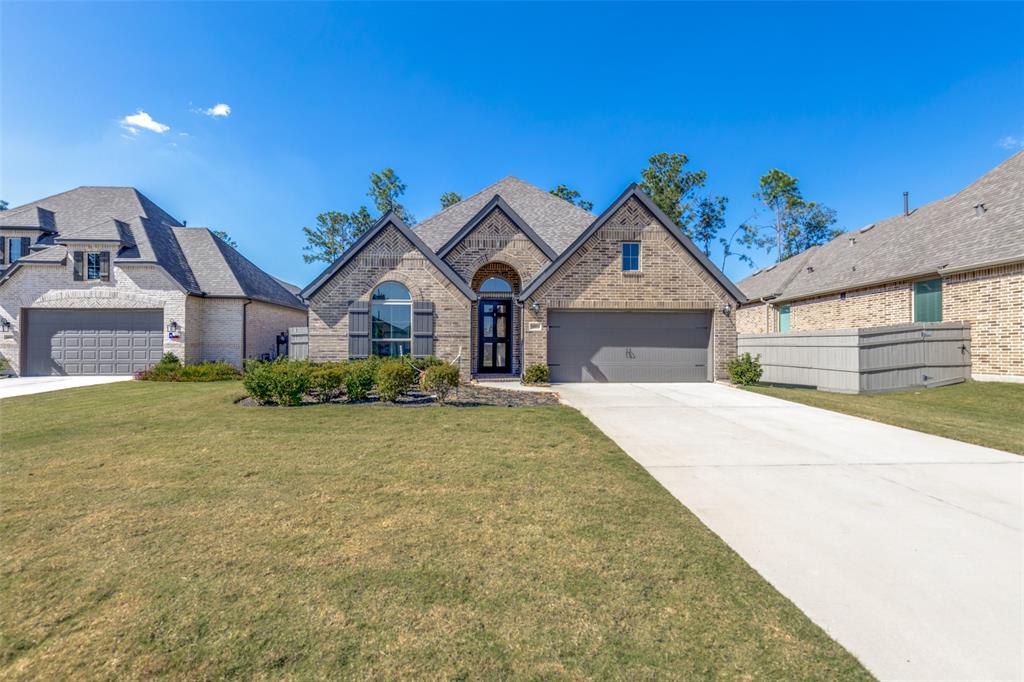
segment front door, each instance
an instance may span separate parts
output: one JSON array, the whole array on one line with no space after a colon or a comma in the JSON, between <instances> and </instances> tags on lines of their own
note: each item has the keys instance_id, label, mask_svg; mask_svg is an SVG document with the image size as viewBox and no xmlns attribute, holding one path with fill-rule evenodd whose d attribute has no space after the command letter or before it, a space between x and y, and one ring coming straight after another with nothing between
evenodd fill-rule
<instances>
[{"instance_id":1,"label":"front door","mask_svg":"<svg viewBox=\"0 0 1024 682\"><path fill-rule=\"evenodd\" d=\"M510 299L482 299L479 303L479 316L478 372L483 374L494 373L511 373L511 349L512 307Z\"/></svg>"}]
</instances>

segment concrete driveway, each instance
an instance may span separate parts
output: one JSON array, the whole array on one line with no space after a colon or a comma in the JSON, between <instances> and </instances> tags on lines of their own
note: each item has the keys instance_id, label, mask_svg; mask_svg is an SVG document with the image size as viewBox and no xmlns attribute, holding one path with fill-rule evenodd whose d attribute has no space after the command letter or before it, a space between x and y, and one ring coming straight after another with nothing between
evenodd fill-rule
<instances>
[{"instance_id":1,"label":"concrete driveway","mask_svg":"<svg viewBox=\"0 0 1024 682\"><path fill-rule=\"evenodd\" d=\"M1024 673L1024 458L1018 456L712 384L581 384L556 386L564 402L579 409L787 597L883 680L1023 679Z\"/></svg>"},{"instance_id":2,"label":"concrete driveway","mask_svg":"<svg viewBox=\"0 0 1024 682\"><path fill-rule=\"evenodd\" d=\"M11 397L66 389L71 388L132 380L133 376L57 376L35 377L19 377L0 379L0 399Z\"/></svg>"}]
</instances>

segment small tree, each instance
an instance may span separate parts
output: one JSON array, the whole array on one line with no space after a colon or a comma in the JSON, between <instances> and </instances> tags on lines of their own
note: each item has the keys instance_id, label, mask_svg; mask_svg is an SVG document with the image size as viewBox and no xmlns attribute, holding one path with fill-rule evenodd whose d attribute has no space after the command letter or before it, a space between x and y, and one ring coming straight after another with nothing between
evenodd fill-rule
<instances>
[{"instance_id":1,"label":"small tree","mask_svg":"<svg viewBox=\"0 0 1024 682\"><path fill-rule=\"evenodd\" d=\"M452 191L441 193L440 200L441 209L445 209L461 201L463 197L459 193Z\"/></svg>"},{"instance_id":2,"label":"small tree","mask_svg":"<svg viewBox=\"0 0 1024 682\"><path fill-rule=\"evenodd\" d=\"M212 234L233 248L237 249L238 245L229 235L226 231L222 230L212 230Z\"/></svg>"},{"instance_id":3,"label":"small tree","mask_svg":"<svg viewBox=\"0 0 1024 682\"><path fill-rule=\"evenodd\" d=\"M334 211L328 211L317 216L315 227L302 227L308 243L302 249L307 252L302 257L307 264L318 261L330 263L337 259L344 251L373 226L375 220L364 205L351 214Z\"/></svg>"},{"instance_id":4,"label":"small tree","mask_svg":"<svg viewBox=\"0 0 1024 682\"><path fill-rule=\"evenodd\" d=\"M554 188L548 191L549 193L562 199L578 207L588 211L592 209L593 205L591 201L583 199L580 192L570 188L563 184L559 184Z\"/></svg>"},{"instance_id":5,"label":"small tree","mask_svg":"<svg viewBox=\"0 0 1024 682\"><path fill-rule=\"evenodd\" d=\"M759 180L759 191L752 196L762 203L771 216L771 222L763 224L744 223L741 227L740 243L750 248L765 249L768 253L775 250L777 263L813 246L827 242L839 235L841 231L833 227L836 221L836 211L816 202L804 200L800 190L798 179L778 169L772 169Z\"/></svg>"},{"instance_id":6,"label":"small tree","mask_svg":"<svg viewBox=\"0 0 1024 682\"><path fill-rule=\"evenodd\" d=\"M415 224L415 219L399 201L406 189L406 185L400 179L392 168L388 167L378 172L371 172L369 177L370 181L370 188L366 195L372 198L377 209L382 216L392 210L406 223L410 225Z\"/></svg>"},{"instance_id":7,"label":"small tree","mask_svg":"<svg viewBox=\"0 0 1024 682\"><path fill-rule=\"evenodd\" d=\"M9 206L8 202L4 200L0 200L0 211L4 211L8 210Z\"/></svg>"}]
</instances>

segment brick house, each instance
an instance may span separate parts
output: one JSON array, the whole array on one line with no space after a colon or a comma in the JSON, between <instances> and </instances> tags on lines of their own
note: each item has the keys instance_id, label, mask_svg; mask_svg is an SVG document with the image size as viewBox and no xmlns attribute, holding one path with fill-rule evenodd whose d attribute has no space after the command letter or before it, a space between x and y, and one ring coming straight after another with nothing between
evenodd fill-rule
<instances>
[{"instance_id":1,"label":"brick house","mask_svg":"<svg viewBox=\"0 0 1024 682\"><path fill-rule=\"evenodd\" d=\"M186 362L223 360L239 366L243 358L277 354L277 336L291 326L306 325L306 306L297 295L204 228L186 227L131 187L81 187L0 213L0 353L19 375L82 374L127 374L153 365L164 352L173 352Z\"/></svg>"},{"instance_id":2,"label":"brick house","mask_svg":"<svg viewBox=\"0 0 1024 682\"><path fill-rule=\"evenodd\" d=\"M727 377L726 363L735 353L735 328L732 312L744 298L739 291L634 184L598 217L521 180L509 176L411 228L393 214L387 215L301 292L309 304L310 359L321 361L381 355L435 355L459 364L464 377L519 377L524 367L537 363L548 364L554 381L707 381Z\"/></svg>"},{"instance_id":3,"label":"brick house","mask_svg":"<svg viewBox=\"0 0 1024 682\"><path fill-rule=\"evenodd\" d=\"M1024 379L1024 152L1018 153L957 194L840 236L829 242L760 271L738 283L748 300L735 315L739 333L764 333L881 326L919 322L964 321L971 325L973 375L977 378Z\"/></svg>"}]
</instances>

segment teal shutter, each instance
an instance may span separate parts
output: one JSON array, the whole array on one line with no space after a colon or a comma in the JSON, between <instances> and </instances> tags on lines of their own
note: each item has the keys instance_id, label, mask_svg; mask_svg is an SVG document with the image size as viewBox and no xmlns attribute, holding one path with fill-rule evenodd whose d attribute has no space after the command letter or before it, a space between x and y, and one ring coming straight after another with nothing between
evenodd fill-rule
<instances>
[{"instance_id":1,"label":"teal shutter","mask_svg":"<svg viewBox=\"0 0 1024 682\"><path fill-rule=\"evenodd\" d=\"M914 322L942 322L942 279L938 278L933 280L914 282Z\"/></svg>"},{"instance_id":2,"label":"teal shutter","mask_svg":"<svg viewBox=\"0 0 1024 682\"><path fill-rule=\"evenodd\" d=\"M779 307L779 331L782 333L787 333L790 329L790 304L786 304Z\"/></svg>"}]
</instances>

